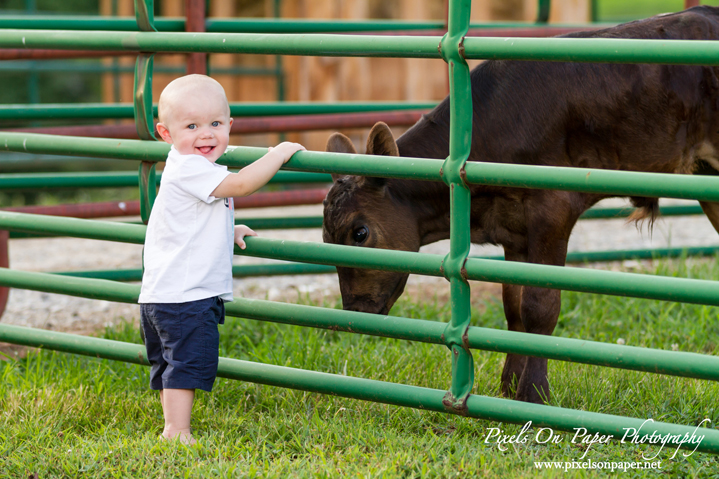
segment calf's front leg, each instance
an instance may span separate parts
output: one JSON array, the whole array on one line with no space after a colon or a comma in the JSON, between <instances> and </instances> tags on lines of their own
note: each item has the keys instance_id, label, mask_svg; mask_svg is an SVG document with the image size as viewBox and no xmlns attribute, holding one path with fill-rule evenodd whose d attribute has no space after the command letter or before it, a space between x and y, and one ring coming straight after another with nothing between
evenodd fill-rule
<instances>
[{"instance_id":1,"label":"calf's front leg","mask_svg":"<svg viewBox=\"0 0 719 479\"><path fill-rule=\"evenodd\" d=\"M560 311L561 291L542 288L524 286L522 290L521 309L522 319L526 332L534 334L551 335L557 323L557 319ZM547 358L527 357L524 368L517 386L516 399L527 402L540 403L548 402L550 398L549 384L547 377ZM531 341L531 337L526 340Z\"/></svg>"},{"instance_id":2,"label":"calf's front leg","mask_svg":"<svg viewBox=\"0 0 719 479\"><path fill-rule=\"evenodd\" d=\"M568 240L572 229L583 209L573 206L583 204L571 193L552 191L536 192L532 200L525 203L525 215L527 219L527 262L539 264L565 266ZM555 328L560 311L562 291L534 286L523 286L521 296L521 318L525 331L532 334L551 335ZM516 399L527 402L540 403L548 402L550 398L546 358L528 357L517 387ZM533 340L528 336L527 341Z\"/></svg>"},{"instance_id":3,"label":"calf's front leg","mask_svg":"<svg viewBox=\"0 0 719 479\"><path fill-rule=\"evenodd\" d=\"M522 321L521 312L522 285L502 284L502 297L505 315L509 331L525 332ZM508 397L512 397L517 390L517 385L520 378L525 367L527 358L526 356L512 353L507 353L501 377L501 391L503 396ZM514 253L505 248L505 261L526 261L526 255Z\"/></svg>"}]
</instances>

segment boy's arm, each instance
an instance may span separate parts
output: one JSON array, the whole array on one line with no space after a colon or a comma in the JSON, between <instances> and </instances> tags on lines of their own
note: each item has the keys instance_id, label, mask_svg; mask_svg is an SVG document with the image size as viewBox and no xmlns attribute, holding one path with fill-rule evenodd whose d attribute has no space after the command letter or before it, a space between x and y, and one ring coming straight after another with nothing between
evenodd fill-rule
<instances>
[{"instance_id":1,"label":"boy's arm","mask_svg":"<svg viewBox=\"0 0 719 479\"><path fill-rule=\"evenodd\" d=\"M290 159L292 155L298 151L306 149L301 145L296 143L284 142L275 147L270 149L268 153L258 160L240 170L238 173L233 173L227 176L214 190L211 195L218 198L241 196L246 196L254 192L263 186L275 175L282 165Z\"/></svg>"}]
</instances>

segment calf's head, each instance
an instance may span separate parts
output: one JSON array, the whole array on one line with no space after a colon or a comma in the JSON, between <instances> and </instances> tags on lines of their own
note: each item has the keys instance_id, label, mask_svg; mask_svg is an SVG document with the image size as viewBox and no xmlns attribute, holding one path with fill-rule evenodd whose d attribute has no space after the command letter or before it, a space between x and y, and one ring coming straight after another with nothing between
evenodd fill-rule
<instances>
[{"instance_id":1,"label":"calf's head","mask_svg":"<svg viewBox=\"0 0 719 479\"><path fill-rule=\"evenodd\" d=\"M333 175L334 183L324 201L323 240L327 243L373 248L418 251L420 244L418 228L411 207L395 189L402 184L395 180L370 177ZM409 274L355 268L337 267L344 309L382 314L386 314L403 291ZM385 123L378 123L372 128L367 141L367 154L391 156L399 156L398 149L391 132ZM340 133L335 133L329 138L326 148L327 152L357 153L350 139Z\"/></svg>"}]
</instances>

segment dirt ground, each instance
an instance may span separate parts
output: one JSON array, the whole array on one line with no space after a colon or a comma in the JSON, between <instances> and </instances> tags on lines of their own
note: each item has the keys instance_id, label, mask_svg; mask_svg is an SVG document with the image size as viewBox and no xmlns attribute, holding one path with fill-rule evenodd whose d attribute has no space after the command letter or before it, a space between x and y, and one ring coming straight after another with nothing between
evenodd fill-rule
<instances>
[{"instance_id":1,"label":"dirt ground","mask_svg":"<svg viewBox=\"0 0 719 479\"><path fill-rule=\"evenodd\" d=\"M140 309L137 305L114 303L32 291L12 289L5 312L0 320L4 323L81 334L91 334L107 326L123 321L138 322ZM100 241L69 238L11 240L9 245L10 267L19 270L47 272L123 268L139 268L141 264L141 246ZM569 246L569 251L582 251L675 246L719 245L719 238L704 216L661 218L656 222L652 235L622 220L591 220L579 222L572 235ZM339 288L336 274L249 278L234 280L234 296L293 302L299 298L308 296L316 300L327 298L334 300L339 297ZM445 279L411 275L405 294L420 301L429 300L447 301L449 297L449 284ZM238 216L253 217L321 215L321 205L315 206L278 208L239 211ZM259 232L261 236L280 239L321 242L321 229L301 230L265 230ZM471 282L473 302L476 306L484 299L502 294L500 285L487 283ZM446 254L450 248L447 240L423 247L421 251L438 254ZM501 254L501 247L490 246L472 246L471 255L488 255ZM272 261L248 257L236 257L235 264L267 263ZM20 350L0 344L0 352L13 355ZM607 265L613 269L630 266L637 262L627 261ZM609 200L604 206L624 205L623 200Z\"/></svg>"}]
</instances>

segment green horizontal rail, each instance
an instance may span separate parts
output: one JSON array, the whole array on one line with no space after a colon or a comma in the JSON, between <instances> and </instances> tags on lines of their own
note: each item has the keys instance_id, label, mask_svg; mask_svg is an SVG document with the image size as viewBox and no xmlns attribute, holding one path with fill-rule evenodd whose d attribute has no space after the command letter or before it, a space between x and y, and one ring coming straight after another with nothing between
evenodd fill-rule
<instances>
[{"instance_id":1,"label":"green horizontal rail","mask_svg":"<svg viewBox=\"0 0 719 479\"><path fill-rule=\"evenodd\" d=\"M320 216L298 216L296 217L286 217L244 218L236 218L236 224L244 224L253 229L287 229L310 228L322 228L323 218Z\"/></svg>"},{"instance_id":2,"label":"green horizontal rail","mask_svg":"<svg viewBox=\"0 0 719 479\"><path fill-rule=\"evenodd\" d=\"M468 330L468 343L470 348L499 352L537 356L560 360L649 372L715 380L719 379L719 357L698 354L669 351L533 334L530 341L526 333L471 326ZM329 329L443 345L445 323L392 316L385 316L269 301L241 298L226 306L229 315L251 319L325 329ZM697 365L706 358L710 364Z\"/></svg>"},{"instance_id":3,"label":"green horizontal rail","mask_svg":"<svg viewBox=\"0 0 719 479\"><path fill-rule=\"evenodd\" d=\"M0 48L78 49L100 51L106 50L135 52L200 53L228 53L339 56L370 56L412 58L440 58L438 48L440 37L309 34L183 33L85 31L80 35L70 30L23 30L8 29L0 31Z\"/></svg>"},{"instance_id":4,"label":"green horizontal rail","mask_svg":"<svg viewBox=\"0 0 719 479\"><path fill-rule=\"evenodd\" d=\"M29 166L34 171L53 171L50 169L57 169L70 162L77 166L78 171L90 171L97 165L107 168L109 167L116 168L117 161L103 158L74 157L66 155L59 156L53 155L38 155L22 153L12 153L6 152L0 154L0 169L5 175L14 172L27 172Z\"/></svg>"},{"instance_id":5,"label":"green horizontal rail","mask_svg":"<svg viewBox=\"0 0 719 479\"><path fill-rule=\"evenodd\" d=\"M76 271L68 272L51 272L54 274L64 276L69 276L83 278L88 278L106 280L121 282L140 282L142 279L142 269L138 268L134 269L123 269L101 270Z\"/></svg>"},{"instance_id":6,"label":"green horizontal rail","mask_svg":"<svg viewBox=\"0 0 719 479\"><path fill-rule=\"evenodd\" d=\"M667 256L679 256L685 249L689 255L702 255L713 254L713 247L680 248L665 248L618 251L588 252L586 257L581 253L569 253L567 262L576 262L593 261L589 257L594 254L606 255L619 254L611 259L599 260L595 261L606 261L631 258L647 258ZM236 224L244 224L250 228L262 230L271 229L285 229L318 228L322 227L323 221L323 216L296 216L294 217L264 217L236 218ZM628 208L592 208L584 213L580 219L614 219L627 217L634 209ZM695 215L703 214L701 207L697 205L682 205L678 206L665 206L660 208L661 216L672 216ZM307 176L297 179L290 176L296 172L280 172L274 180L286 182L308 182L315 181L311 174L303 174ZM123 183L111 184L111 186L132 186L136 185L128 180L127 184ZM6 188L3 184L3 178L0 174L0 189ZM326 178L317 174L317 181ZM44 187L42 183L31 188ZM492 258L491 259L501 259L502 257ZM14 236L18 238L28 236ZM580 259L570 259L575 257Z\"/></svg>"},{"instance_id":7,"label":"green horizontal rail","mask_svg":"<svg viewBox=\"0 0 719 479\"><path fill-rule=\"evenodd\" d=\"M466 37L464 43L464 54L467 59L494 59L515 60L608 63L644 63L710 65L719 65L719 46L715 40L658 40L603 38L528 38Z\"/></svg>"},{"instance_id":8,"label":"green horizontal rail","mask_svg":"<svg viewBox=\"0 0 719 479\"><path fill-rule=\"evenodd\" d=\"M352 113L433 109L438 102L273 102L246 102L242 103L230 103L232 117L296 115ZM0 105L0 120L101 119L130 119L134 118L133 104L80 103L72 104L56 104L50 103L33 105L19 104L12 104ZM157 103L153 108L153 115L157 118Z\"/></svg>"},{"instance_id":9,"label":"green horizontal rail","mask_svg":"<svg viewBox=\"0 0 719 479\"><path fill-rule=\"evenodd\" d=\"M653 259L669 257L700 256L714 256L719 254L719 246L705 246L703 247L683 247L625 250L594 251L586 252L570 252L567 256L567 263L580 263L618 261L633 259ZM235 265L232 270L233 278L247 277L286 275L327 274L337 273L335 266L304 263L286 262L288 263L273 264ZM131 269L95 270L52 273L72 276L120 281L124 282L141 281L142 277L142 269ZM496 256L471 256L474 258L496 260L504 260L503 254ZM260 229L256 224L253 228Z\"/></svg>"},{"instance_id":10,"label":"green horizontal rail","mask_svg":"<svg viewBox=\"0 0 719 479\"><path fill-rule=\"evenodd\" d=\"M569 252L567 258L567 262L588 262L613 261L627 259L647 259L663 257L678 257L685 253L689 256L700 256L713 255L716 250L712 245L705 247L687 247L621 250L590 252ZM236 218L236 224L244 224L253 229L282 229L321 228L323 221L323 216L300 216L296 217ZM627 217L634 209L628 208L593 208L582 214L581 219L611 219ZM674 216L703 214L701 207L697 205L679 205L675 206L664 206L660 208L661 216ZM299 179L291 177L295 172L281 172L274 178L280 177L281 181L293 183L303 181L309 182L314 181L311 173L301 174L307 176ZM13 232L9 238L47 237L51 235L36 235ZM485 257L489 259L503 259L503 255L495 257ZM127 185L114 184L113 186L131 186L129 181ZM317 180L323 179L322 174L317 174ZM0 174L0 185L3 178Z\"/></svg>"},{"instance_id":11,"label":"green horizontal rail","mask_svg":"<svg viewBox=\"0 0 719 479\"><path fill-rule=\"evenodd\" d=\"M167 143L132 140L125 140L4 132L0 131L0 150L44 154L98 157L127 160L165 161L170 147ZM367 174L371 175L426 180L439 180L442 161L418 158L404 158L400 161L387 161L386 157L367 155L348 155L336 153L312 152L300 152L295 155L291 161L298 166L293 169L288 162L283 169L320 173L330 173L336 171L342 174ZM267 148L239 147L227 151L217 162L232 167L244 167L267 153Z\"/></svg>"},{"instance_id":12,"label":"green horizontal rail","mask_svg":"<svg viewBox=\"0 0 719 479\"><path fill-rule=\"evenodd\" d=\"M447 391L333 374L224 358L220 358L218 373L220 377L294 389L439 412L447 412L442 401ZM551 427L560 430L573 431L578 427L585 427L588 431L612 435L618 438L625 436L625 428L646 429L660 434L689 435L695 434L705 436L697 449L702 452L719 453L719 430L655 422L648 429L644 420L598 413L587 412L476 395L469 395L467 402L467 416L496 421L521 424L531 420L534 426ZM135 344L0 324L0 341L8 341L19 344L144 365L148 365L144 346ZM686 449L693 449L694 445L686 444Z\"/></svg>"},{"instance_id":13,"label":"green horizontal rail","mask_svg":"<svg viewBox=\"0 0 719 479\"><path fill-rule=\"evenodd\" d=\"M53 29L70 30L101 30L124 31L139 31L135 17L116 17L89 15L68 16L64 15L2 15L0 19L0 28L13 28L51 30ZM158 30L166 32L185 32L185 17L156 17L153 23Z\"/></svg>"},{"instance_id":14,"label":"green horizontal rail","mask_svg":"<svg viewBox=\"0 0 719 479\"><path fill-rule=\"evenodd\" d=\"M660 350L588 341L577 339L535 335L528 341L528 333L523 333L470 326L467 335L469 348L537 356L560 360L701 379L719 380L719 357L690 353ZM391 316L384 316L358 312L243 298L238 298L226 305L226 312L230 316L317 328L444 345L443 334L446 323ZM141 286L97 279L82 278L53 274L19 271L0 268L0 285L59 294L68 294L87 298L136 304Z\"/></svg>"},{"instance_id":15,"label":"green horizontal rail","mask_svg":"<svg viewBox=\"0 0 719 479\"><path fill-rule=\"evenodd\" d=\"M685 199L695 199L703 201L719 201L719 178L712 176L670 174L564 167L469 162L465 165L467 182L474 184L526 188L551 189L625 196L667 197Z\"/></svg>"},{"instance_id":16,"label":"green horizontal rail","mask_svg":"<svg viewBox=\"0 0 719 479\"><path fill-rule=\"evenodd\" d=\"M100 157L107 159L116 159L164 162L171 146L163 142L132 140L104 139L22 133L16 133L0 131L0 150L30 153L50 154L63 156Z\"/></svg>"},{"instance_id":17,"label":"green horizontal rail","mask_svg":"<svg viewBox=\"0 0 719 479\"><path fill-rule=\"evenodd\" d=\"M235 220L235 224L243 224L257 230L278 229L321 228L322 224L322 217L316 216L301 216L299 217L237 218ZM39 233L34 233L10 231L10 239L17 239L65 236L61 234ZM124 224L134 224L138 225L143 223L136 221L120 221Z\"/></svg>"},{"instance_id":18,"label":"green horizontal rail","mask_svg":"<svg viewBox=\"0 0 719 479\"><path fill-rule=\"evenodd\" d=\"M406 31L429 30L446 30L446 20L426 21L386 20L352 20L290 19L274 19L266 18L242 19L212 18L207 20L207 32L245 33L325 33L358 32ZM516 22L478 22L470 24L470 29L499 29L530 28L534 27L543 28L548 26L544 23ZM552 24L552 27L565 28L609 27L617 23L576 23L572 24Z\"/></svg>"},{"instance_id":19,"label":"green horizontal rail","mask_svg":"<svg viewBox=\"0 0 719 479\"><path fill-rule=\"evenodd\" d=\"M554 189L626 196L668 197L709 201L719 201L719 178L712 176L700 176L633 172L595 169L470 162L465 165L467 182L512 187ZM152 161L164 161L170 146L159 142L144 142L137 140L119 140L4 132L0 132L0 150L44 154L85 156ZM288 170L322 173L353 174L359 175L439 181L443 161L431 159L402 157L391 161L382 156L345 154L307 151L298 153L282 168ZM264 148L238 147L225 153L217 162L233 167L243 167L258 159L268 151Z\"/></svg>"},{"instance_id":20,"label":"green horizontal rail","mask_svg":"<svg viewBox=\"0 0 719 479\"><path fill-rule=\"evenodd\" d=\"M471 258L465 264L467 279L512 284L520 284L557 289L712 305L719 305L719 282L575 268ZM247 250L234 249L239 255L318 264L352 267L443 277L442 264L445 256L433 254L354 247L330 244L252 237L247 237ZM77 237L144 244L145 226L121 224L110 222L7 212L0 212L0 228L11 230L38 233L63 234Z\"/></svg>"},{"instance_id":21,"label":"green horizontal rail","mask_svg":"<svg viewBox=\"0 0 719 479\"><path fill-rule=\"evenodd\" d=\"M568 252L566 259L567 263L583 263L617 261L645 259L674 258L688 256L715 256L719 251L719 246L697 246L695 247L651 248L643 249L595 251Z\"/></svg>"},{"instance_id":22,"label":"green horizontal rail","mask_svg":"<svg viewBox=\"0 0 719 479\"><path fill-rule=\"evenodd\" d=\"M469 257L465 265L467 279L510 284L519 284L565 290L712 305L719 305L719 282L586 269L501 261ZM247 240L247 250L236 249L236 254L282 260L399 272L444 277L440 269L445 256L433 254L363 248L315 243L308 243L252 237Z\"/></svg>"},{"instance_id":23,"label":"green horizontal rail","mask_svg":"<svg viewBox=\"0 0 719 479\"><path fill-rule=\"evenodd\" d=\"M509 284L520 284L546 288L653 299L719 306L719 282L629 273L622 273L581 268L574 268L526 263L469 258L465 266L468 279Z\"/></svg>"},{"instance_id":24,"label":"green horizontal rail","mask_svg":"<svg viewBox=\"0 0 719 479\"><path fill-rule=\"evenodd\" d=\"M138 244L144 244L146 226L116 222L91 220L54 216L38 215L0 211L0 228L15 231L53 235L63 235L82 238Z\"/></svg>"},{"instance_id":25,"label":"green horizontal rail","mask_svg":"<svg viewBox=\"0 0 719 479\"><path fill-rule=\"evenodd\" d=\"M267 276L290 275L322 274L335 273L337 269L333 266L299 263L282 263L280 264L264 264L234 265L232 269L232 275L236 278ZM59 272L53 272L52 274L126 282L142 281L142 268L132 269L95 270L87 271Z\"/></svg>"},{"instance_id":26,"label":"green horizontal rail","mask_svg":"<svg viewBox=\"0 0 719 479\"><path fill-rule=\"evenodd\" d=\"M250 227L261 229L286 228L308 228L321 227L322 223L322 216L316 216L314 217L276 218L258 218L248 219L254 226ZM606 219L616 219L628 217L636 209L629 207L595 207L586 211L580 218L585 220ZM669 205L660 207L660 216L665 217L698 215L704 215L702 208L698 205Z\"/></svg>"},{"instance_id":27,"label":"green horizontal rail","mask_svg":"<svg viewBox=\"0 0 719 479\"><path fill-rule=\"evenodd\" d=\"M634 208L628 207L594 207L584 212L579 219L610 219L628 217L634 210ZM694 204L692 205L672 205L660 206L659 212L660 216L673 216L696 215L705 214L699 205Z\"/></svg>"},{"instance_id":28,"label":"green horizontal rail","mask_svg":"<svg viewBox=\"0 0 719 479\"><path fill-rule=\"evenodd\" d=\"M305 217L281 217L259 218L250 218L240 219L239 221L254 229L318 228L322 226L323 216L307 216ZM614 219L625 218L633 212L635 208L625 207L595 207L586 211L580 218L585 220L604 219ZM673 217L673 216L700 215L705 214L699 205L669 205L660 207L660 216Z\"/></svg>"},{"instance_id":29,"label":"green horizontal rail","mask_svg":"<svg viewBox=\"0 0 719 479\"><path fill-rule=\"evenodd\" d=\"M0 190L27 189L66 188L125 187L138 187L138 172L101 172L99 173L36 173L0 174ZM280 171L271 179L269 183L327 183L332 181L329 174ZM156 174L156 184L160 185L161 173Z\"/></svg>"},{"instance_id":30,"label":"green horizontal rail","mask_svg":"<svg viewBox=\"0 0 719 479\"><path fill-rule=\"evenodd\" d=\"M27 189L63 188L112 187L138 187L138 172L113 172L91 173L77 172L79 173L34 173L0 174L0 190ZM158 186L160 178L158 174L157 181Z\"/></svg>"},{"instance_id":31,"label":"green horizontal rail","mask_svg":"<svg viewBox=\"0 0 719 479\"><path fill-rule=\"evenodd\" d=\"M0 72L54 72L91 74L102 73L134 73L134 66L128 65L115 65L97 61L78 60L74 61L62 60L30 60L24 61L14 60L0 62ZM279 72L277 68L247 67L238 66L232 67L213 67L209 65L208 71L210 75L240 75L263 76L275 75ZM174 73L180 75L186 74L186 67L182 65L175 66L160 64L156 64L153 68L153 73Z\"/></svg>"},{"instance_id":32,"label":"green horizontal rail","mask_svg":"<svg viewBox=\"0 0 719 479\"><path fill-rule=\"evenodd\" d=\"M208 18L205 23L207 32L248 33L297 33L399 31L446 29L444 20L430 21L372 20L353 21L349 20L287 19L263 18ZM2 15L0 19L0 28L40 29L45 30L90 30L139 31L135 17L64 16L19 15ZM161 32L185 32L185 17L155 17L154 26ZM546 27L546 24L538 24L522 22L471 23L470 28L509 28ZM552 26L567 28L579 28L588 24L553 24ZM610 26L611 22L604 24L591 24Z\"/></svg>"},{"instance_id":33,"label":"green horizontal rail","mask_svg":"<svg viewBox=\"0 0 719 479\"><path fill-rule=\"evenodd\" d=\"M8 30L0 30L0 48L18 48L108 50L120 50L138 52L179 52L230 53L362 57L423 58L442 58L438 49L441 38L432 36L395 36L308 34L180 33L87 31L80 35L70 30ZM468 59L498 59L591 62L719 65L719 42L704 40L649 40L605 38L513 38L467 37L464 42L464 57Z\"/></svg>"}]
</instances>

